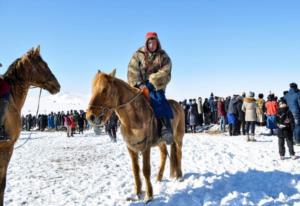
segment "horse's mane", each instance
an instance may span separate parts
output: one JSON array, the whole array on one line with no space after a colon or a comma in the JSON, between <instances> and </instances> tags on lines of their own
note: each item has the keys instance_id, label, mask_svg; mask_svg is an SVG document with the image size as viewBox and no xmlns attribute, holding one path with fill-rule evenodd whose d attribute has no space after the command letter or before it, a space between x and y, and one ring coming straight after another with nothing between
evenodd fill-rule
<instances>
[{"instance_id":1,"label":"horse's mane","mask_svg":"<svg viewBox=\"0 0 300 206\"><path fill-rule=\"evenodd\" d=\"M11 83L18 81L20 81L19 71L23 68L22 66L24 65L26 61L31 61L37 57L39 56L39 47L36 49L32 48L25 54L20 58L16 59L8 68L6 72L5 72L3 76L5 80Z\"/></svg>"},{"instance_id":2,"label":"horse's mane","mask_svg":"<svg viewBox=\"0 0 300 206\"><path fill-rule=\"evenodd\" d=\"M3 76L5 80L9 83L12 83L16 81L16 80L20 80L18 78L18 71L20 68L20 66L22 62L22 58L19 58L17 59L9 66L7 70L4 74Z\"/></svg>"},{"instance_id":3,"label":"horse's mane","mask_svg":"<svg viewBox=\"0 0 300 206\"><path fill-rule=\"evenodd\" d=\"M98 81L102 76L103 75L107 78L113 82L115 82L119 84L123 87L124 87L129 90L135 93L137 93L139 90L136 88L131 86L126 82L123 80L116 77L114 77L108 74L102 73L98 73L95 77L93 85L94 86L96 85Z\"/></svg>"},{"instance_id":4,"label":"horse's mane","mask_svg":"<svg viewBox=\"0 0 300 206\"><path fill-rule=\"evenodd\" d=\"M135 93L137 93L139 90L136 88L131 86L126 82L121 79L120 79L116 77L112 77L114 81L116 81L122 85L122 87L126 87L125 88L130 90L134 92Z\"/></svg>"}]
</instances>

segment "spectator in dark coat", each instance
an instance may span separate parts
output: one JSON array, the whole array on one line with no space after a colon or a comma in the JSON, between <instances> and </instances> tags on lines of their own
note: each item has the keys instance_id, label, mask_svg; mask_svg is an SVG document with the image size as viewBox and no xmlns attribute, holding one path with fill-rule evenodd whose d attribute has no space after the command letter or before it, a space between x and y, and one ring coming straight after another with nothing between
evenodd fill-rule
<instances>
[{"instance_id":1,"label":"spectator in dark coat","mask_svg":"<svg viewBox=\"0 0 300 206\"><path fill-rule=\"evenodd\" d=\"M112 142L116 142L117 141L117 137L116 132L117 132L118 118L114 111L111 116L108 121L107 121L105 125L105 129L109 136Z\"/></svg>"},{"instance_id":2,"label":"spectator in dark coat","mask_svg":"<svg viewBox=\"0 0 300 206\"><path fill-rule=\"evenodd\" d=\"M190 107L188 111L188 115L189 125L192 133L196 133L196 126L198 121L197 120L198 114L196 101L195 99L191 101L191 103Z\"/></svg>"},{"instance_id":3,"label":"spectator in dark coat","mask_svg":"<svg viewBox=\"0 0 300 206\"><path fill-rule=\"evenodd\" d=\"M188 117L187 117L189 106L187 103L187 102L186 98L182 103L182 107L184 111L185 115L185 133L187 133L188 123Z\"/></svg>"},{"instance_id":4,"label":"spectator in dark coat","mask_svg":"<svg viewBox=\"0 0 300 206\"><path fill-rule=\"evenodd\" d=\"M218 113L216 113L217 111L214 95L212 92L211 95L208 101L210 109L210 122L214 124L217 122L217 118L216 114Z\"/></svg>"},{"instance_id":5,"label":"spectator in dark coat","mask_svg":"<svg viewBox=\"0 0 300 206\"><path fill-rule=\"evenodd\" d=\"M284 99L281 99L280 103L279 104L279 109L277 117L278 131L278 138L279 154L281 159L283 160L285 155L285 147L284 145L286 140L290 155L292 159L296 159L296 158L293 146L293 133L294 121L292 113L290 112Z\"/></svg>"},{"instance_id":6,"label":"spectator in dark coat","mask_svg":"<svg viewBox=\"0 0 300 206\"><path fill-rule=\"evenodd\" d=\"M237 135L240 135L241 134L241 130L242 130L242 134L245 135L246 135L246 131L245 127L246 129L245 113L242 109L243 102L245 97L241 96L237 98L239 99L238 100L236 104L237 110L237 121L238 119L237 123L236 130Z\"/></svg>"},{"instance_id":7,"label":"spectator in dark coat","mask_svg":"<svg viewBox=\"0 0 300 206\"><path fill-rule=\"evenodd\" d=\"M204 120L205 125L209 125L211 123L210 118L210 105L207 98L206 97L203 104Z\"/></svg>"},{"instance_id":8,"label":"spectator in dark coat","mask_svg":"<svg viewBox=\"0 0 300 206\"><path fill-rule=\"evenodd\" d=\"M300 145L300 93L298 89L298 87L296 83L291 83L289 92L284 97L287 102L287 104L289 108L293 115L295 123L294 134L294 138L295 144Z\"/></svg>"},{"instance_id":9,"label":"spectator in dark coat","mask_svg":"<svg viewBox=\"0 0 300 206\"><path fill-rule=\"evenodd\" d=\"M78 117L78 121L77 119L78 123L79 134L82 133L83 135L84 125L84 113L81 113Z\"/></svg>"},{"instance_id":10,"label":"spectator in dark coat","mask_svg":"<svg viewBox=\"0 0 300 206\"><path fill-rule=\"evenodd\" d=\"M203 109L202 98L200 97L199 96L197 105L198 109L198 115L199 113L198 118L198 122L200 126L202 126L204 121L203 120Z\"/></svg>"},{"instance_id":11,"label":"spectator in dark coat","mask_svg":"<svg viewBox=\"0 0 300 206\"><path fill-rule=\"evenodd\" d=\"M237 117L238 112L237 111L237 107L236 105L238 101L238 95L233 95L233 96L230 101L228 109L227 117L229 126L229 134L230 136L235 135L237 135L235 131L236 131Z\"/></svg>"}]
</instances>

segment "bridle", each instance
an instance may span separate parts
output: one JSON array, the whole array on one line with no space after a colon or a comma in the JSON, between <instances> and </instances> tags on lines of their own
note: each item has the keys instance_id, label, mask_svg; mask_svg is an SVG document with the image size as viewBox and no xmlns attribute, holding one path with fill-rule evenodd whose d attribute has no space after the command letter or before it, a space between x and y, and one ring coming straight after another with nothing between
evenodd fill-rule
<instances>
[{"instance_id":1,"label":"bridle","mask_svg":"<svg viewBox=\"0 0 300 206\"><path fill-rule=\"evenodd\" d=\"M100 109L101 111L99 115L99 118L102 118L105 114L106 113L108 112L117 110L130 104L136 100L141 94L142 94L144 93L140 92L139 93L135 95L135 96L125 103L118 105L115 107L109 107L101 105L97 105L89 104L89 109L93 109L92 108L96 109Z\"/></svg>"}]
</instances>

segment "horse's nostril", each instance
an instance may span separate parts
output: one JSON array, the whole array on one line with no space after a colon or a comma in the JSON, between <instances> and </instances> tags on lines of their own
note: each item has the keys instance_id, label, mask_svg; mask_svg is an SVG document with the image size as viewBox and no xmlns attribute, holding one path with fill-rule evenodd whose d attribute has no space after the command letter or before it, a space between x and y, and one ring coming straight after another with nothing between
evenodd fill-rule
<instances>
[{"instance_id":1,"label":"horse's nostril","mask_svg":"<svg viewBox=\"0 0 300 206\"><path fill-rule=\"evenodd\" d=\"M93 115L90 115L90 121L93 122L95 121L95 115L91 114Z\"/></svg>"}]
</instances>

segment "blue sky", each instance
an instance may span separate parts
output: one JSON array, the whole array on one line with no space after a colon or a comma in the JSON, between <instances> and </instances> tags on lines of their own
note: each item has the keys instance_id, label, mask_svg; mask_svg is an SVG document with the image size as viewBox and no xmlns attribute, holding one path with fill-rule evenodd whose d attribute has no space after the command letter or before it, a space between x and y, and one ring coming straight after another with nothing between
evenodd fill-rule
<instances>
[{"instance_id":1,"label":"blue sky","mask_svg":"<svg viewBox=\"0 0 300 206\"><path fill-rule=\"evenodd\" d=\"M126 80L128 62L136 49L144 44L145 33L149 31L156 31L164 48L172 59L173 64L172 79L167 90L167 96L177 99L206 96L212 91L217 95L229 95L251 90L266 93L271 90L279 93L288 88L288 84L293 81L299 83L300 69L300 1L257 0L221 1L214 0L200 1L179 1L175 0L155 1L121 1L38 0L8 0L0 0L0 61L3 65L1 73L6 69L13 60L19 57L33 46L41 45L41 53L60 82L63 91L89 94L91 90L91 80L98 69L108 72L117 67L117 77Z\"/></svg>"}]
</instances>

